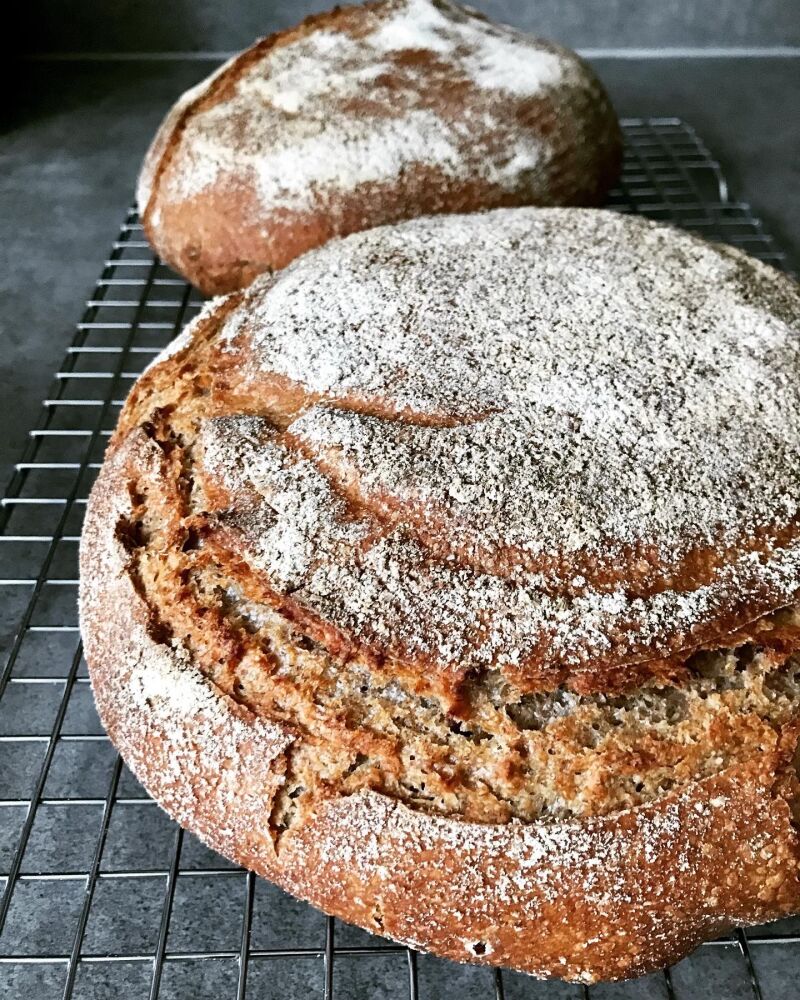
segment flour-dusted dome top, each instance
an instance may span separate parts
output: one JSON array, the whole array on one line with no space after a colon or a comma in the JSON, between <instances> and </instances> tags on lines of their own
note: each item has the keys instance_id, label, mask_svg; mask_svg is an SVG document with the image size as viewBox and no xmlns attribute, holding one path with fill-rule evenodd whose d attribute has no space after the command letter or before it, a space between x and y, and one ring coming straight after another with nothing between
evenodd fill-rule
<instances>
[{"instance_id":1,"label":"flour-dusted dome top","mask_svg":"<svg viewBox=\"0 0 800 1000\"><path fill-rule=\"evenodd\" d=\"M197 436L195 473L215 514L210 543L250 563L250 571L311 635L458 679L473 668L498 666L524 686L548 686L566 678L579 685L635 662L671 655L717 639L800 593L800 557L795 528L800 498L800 296L790 280L737 252L641 219L601 211L553 209L428 218L358 234L306 255L279 275L257 281L242 297L213 304L187 335L188 343L165 367L200 366L204 396L170 404ZM127 406L122 425L147 418L158 365Z\"/></svg>"},{"instance_id":2,"label":"flour-dusted dome top","mask_svg":"<svg viewBox=\"0 0 800 1000\"><path fill-rule=\"evenodd\" d=\"M256 43L183 97L168 115L144 163L137 197L147 233L161 254L207 292L243 287L257 273L287 264L296 255L334 236L417 215L521 204L594 204L603 198L618 173L620 141L616 117L596 76L574 53L484 18L447 0L382 0L313 16L301 25Z\"/></svg>"}]
</instances>

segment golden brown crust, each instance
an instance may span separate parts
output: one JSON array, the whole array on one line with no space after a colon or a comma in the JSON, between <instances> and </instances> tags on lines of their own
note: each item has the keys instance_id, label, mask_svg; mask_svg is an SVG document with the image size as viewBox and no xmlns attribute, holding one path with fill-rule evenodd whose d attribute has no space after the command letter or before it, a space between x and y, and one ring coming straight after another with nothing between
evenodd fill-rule
<instances>
[{"instance_id":1,"label":"golden brown crust","mask_svg":"<svg viewBox=\"0 0 800 1000\"><path fill-rule=\"evenodd\" d=\"M426 0L383 0L311 16L297 27L260 40L180 99L161 127L143 165L139 189L140 210L146 234L159 255L208 295L244 287L258 274L283 267L300 254L337 236L419 215L463 212L515 205L599 205L620 173L621 135L612 107L591 69L574 54L547 43L498 28L448 2L430 3ZM280 141L291 143L298 113L291 106L284 121L281 102L265 113L261 89L242 99L241 82L254 79L269 83L282 52L296 49L313 64L316 39L332 37L364 47L360 54L342 57L341 67L320 50L317 61L332 81L299 104L299 118L307 117L308 129L298 131L294 159L269 160ZM530 61L548 59L561 64L560 80L549 76L529 87L490 77L471 80L462 64L463 31L470 44L506 45L510 57L524 47ZM366 46L385 26L414 18L422 33L419 41L385 43L379 50ZM307 178L289 198L280 188L294 174ZM319 147L303 145L321 115L325 124L315 139ZM365 75L353 92L336 81ZM228 135L225 114L239 124ZM429 131L413 142L420 121ZM435 32L427 34L427 18L435 18ZM341 169L331 171L329 163L342 159Z\"/></svg>"},{"instance_id":2,"label":"golden brown crust","mask_svg":"<svg viewBox=\"0 0 800 1000\"><path fill-rule=\"evenodd\" d=\"M561 823L486 825L427 815L371 791L322 798L300 823L279 835L270 819L296 734L284 725L259 719L201 676L180 647L158 632L130 573L131 558L119 530L136 502L129 492L134 470L157 475L164 454L144 433L134 431L107 460L89 503L81 555L81 622L98 710L109 734L143 784L168 812L216 849L339 918L456 960L507 965L541 976L591 982L643 974L678 959L702 940L738 924L759 922L793 912L800 898L800 845L792 816L797 800L797 725L787 726L777 747L645 806L604 817Z\"/></svg>"}]
</instances>

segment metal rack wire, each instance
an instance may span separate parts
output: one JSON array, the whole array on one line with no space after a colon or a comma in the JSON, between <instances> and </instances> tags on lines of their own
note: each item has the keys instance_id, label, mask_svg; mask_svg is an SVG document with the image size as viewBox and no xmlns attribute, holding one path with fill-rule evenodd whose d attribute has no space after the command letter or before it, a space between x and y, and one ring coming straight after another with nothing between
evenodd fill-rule
<instances>
[{"instance_id":1,"label":"metal rack wire","mask_svg":"<svg viewBox=\"0 0 800 1000\"><path fill-rule=\"evenodd\" d=\"M800 920L788 920L710 943L669 971L627 984L588 988L532 980L516 974L457 965L415 953L325 917L214 854L166 818L128 772L103 733L93 707L76 620L77 548L85 500L124 394L146 363L195 315L201 303L195 292L151 254L132 209L127 215L13 477L0 516L0 622L10 650L0 683L0 994L9 1000L183 998L389 998L598 998L680 1000L707 992L718 1000L773 1000L797 995L796 977L800 971ZM720 167L691 128L677 119L625 120L627 146L622 182L610 199L616 209L670 221L727 242L781 268L786 261L747 204L731 199Z\"/></svg>"}]
</instances>

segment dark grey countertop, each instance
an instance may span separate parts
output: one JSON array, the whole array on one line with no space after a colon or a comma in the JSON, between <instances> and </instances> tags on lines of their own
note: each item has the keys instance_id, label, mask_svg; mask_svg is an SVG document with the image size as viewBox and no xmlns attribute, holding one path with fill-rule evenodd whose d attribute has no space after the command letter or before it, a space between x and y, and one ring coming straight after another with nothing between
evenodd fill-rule
<instances>
[{"instance_id":1,"label":"dark grey countertop","mask_svg":"<svg viewBox=\"0 0 800 1000\"><path fill-rule=\"evenodd\" d=\"M0 270L0 379L7 425L0 439L0 484L4 484L49 384L132 194L140 159L164 111L179 93L210 71L209 63L198 61L111 61L107 62L28 62L18 68L16 101L6 106L0 142L0 214L3 220L2 263ZM790 58L715 58L596 60L621 116L676 115L693 124L722 164L735 195L751 203L797 268L800 255L800 119L797 110L799 60Z\"/></svg>"}]
</instances>

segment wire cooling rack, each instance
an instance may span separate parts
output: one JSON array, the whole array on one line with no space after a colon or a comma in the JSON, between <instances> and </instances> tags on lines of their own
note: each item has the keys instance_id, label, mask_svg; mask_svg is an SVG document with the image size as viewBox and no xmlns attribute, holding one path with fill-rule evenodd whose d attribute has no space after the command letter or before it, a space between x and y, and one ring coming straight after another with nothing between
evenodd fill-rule
<instances>
[{"instance_id":1,"label":"wire cooling rack","mask_svg":"<svg viewBox=\"0 0 800 1000\"><path fill-rule=\"evenodd\" d=\"M670 970L631 983L588 988L559 983L542 983L517 974L464 966L421 955L331 919L219 857L167 819L128 772L106 738L94 710L78 632L76 612L77 546L87 494L124 395L145 364L195 315L201 303L196 293L151 254L133 209L127 215L12 480L0 516L0 624L11 651L0 680L0 992L5 1000L65 998L129 1000L255 1000L321 997L325 1000L536 998L614 998L680 1000L706 995L718 1000L779 1000L797 996L800 973L800 919L788 920L710 943ZM731 199L721 169L692 129L678 119L625 120L626 156L622 182L610 199L614 208L673 222L734 245L781 268L786 261L747 204Z\"/></svg>"}]
</instances>

